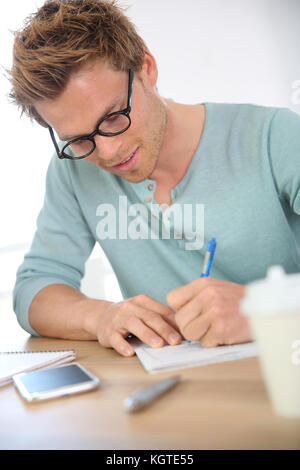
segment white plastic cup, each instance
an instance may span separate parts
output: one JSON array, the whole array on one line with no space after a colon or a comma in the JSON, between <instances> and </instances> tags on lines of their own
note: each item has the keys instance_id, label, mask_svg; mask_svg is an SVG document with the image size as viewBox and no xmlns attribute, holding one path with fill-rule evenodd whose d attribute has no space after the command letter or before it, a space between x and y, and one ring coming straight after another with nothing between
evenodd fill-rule
<instances>
[{"instance_id":1,"label":"white plastic cup","mask_svg":"<svg viewBox=\"0 0 300 470\"><path fill-rule=\"evenodd\" d=\"M300 417L300 274L286 275L283 269L279 266L274 266L268 270L266 279L255 281L247 286L245 296L241 302L241 310L243 314L249 317L251 329L258 345L260 362L262 371L269 396L274 409L280 415L291 417Z\"/></svg>"}]
</instances>

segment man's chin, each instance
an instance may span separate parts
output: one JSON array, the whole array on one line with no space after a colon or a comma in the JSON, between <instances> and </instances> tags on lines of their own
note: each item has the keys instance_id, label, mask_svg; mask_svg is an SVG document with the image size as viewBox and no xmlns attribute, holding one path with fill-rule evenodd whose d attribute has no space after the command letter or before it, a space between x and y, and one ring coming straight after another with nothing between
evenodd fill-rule
<instances>
[{"instance_id":1,"label":"man's chin","mask_svg":"<svg viewBox=\"0 0 300 470\"><path fill-rule=\"evenodd\" d=\"M131 171L127 173L122 173L114 172L113 174L122 178L129 182L134 183L140 183L148 179L151 179L151 176L154 172L156 165L152 165L154 166L147 169L147 168L143 171L136 169Z\"/></svg>"},{"instance_id":2,"label":"man's chin","mask_svg":"<svg viewBox=\"0 0 300 470\"><path fill-rule=\"evenodd\" d=\"M129 182L134 183L139 183L145 181L148 177L148 175L146 175L134 174L134 172L126 174L118 175L116 175L124 179Z\"/></svg>"},{"instance_id":3,"label":"man's chin","mask_svg":"<svg viewBox=\"0 0 300 470\"><path fill-rule=\"evenodd\" d=\"M152 161L152 165L147 168L137 168L127 172L120 172L116 169L110 168L112 169L104 168L97 162L91 162L93 163L104 171L108 172L125 180L132 183L139 183L151 178L152 173L153 174L156 167L157 159L156 159L154 165Z\"/></svg>"}]
</instances>

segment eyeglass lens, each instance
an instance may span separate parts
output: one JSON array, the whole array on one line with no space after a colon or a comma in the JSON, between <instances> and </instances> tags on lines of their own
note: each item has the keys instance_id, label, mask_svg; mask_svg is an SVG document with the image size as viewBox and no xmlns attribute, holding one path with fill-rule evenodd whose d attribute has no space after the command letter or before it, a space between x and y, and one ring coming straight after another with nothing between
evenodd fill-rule
<instances>
[{"instance_id":1,"label":"eyeglass lens","mask_svg":"<svg viewBox=\"0 0 300 470\"><path fill-rule=\"evenodd\" d=\"M106 118L102 121L98 127L98 130L105 134L111 135L120 133L128 128L130 123L129 117L124 114L117 114ZM75 153L75 158L79 158L93 151L95 147L95 144L92 138L88 139L77 139L73 142L68 145L63 149L63 153L74 158Z\"/></svg>"}]
</instances>

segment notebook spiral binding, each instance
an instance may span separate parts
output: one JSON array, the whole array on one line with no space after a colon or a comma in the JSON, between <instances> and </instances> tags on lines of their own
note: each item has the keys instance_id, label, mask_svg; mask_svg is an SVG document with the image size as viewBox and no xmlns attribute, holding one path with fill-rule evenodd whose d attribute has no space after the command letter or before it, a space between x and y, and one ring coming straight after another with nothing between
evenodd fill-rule
<instances>
[{"instance_id":1,"label":"notebook spiral binding","mask_svg":"<svg viewBox=\"0 0 300 470\"><path fill-rule=\"evenodd\" d=\"M3 354L22 354L39 353L48 353L67 352L71 352L75 353L75 350L71 349L66 349L62 350L45 350L23 351L0 351L0 355Z\"/></svg>"}]
</instances>

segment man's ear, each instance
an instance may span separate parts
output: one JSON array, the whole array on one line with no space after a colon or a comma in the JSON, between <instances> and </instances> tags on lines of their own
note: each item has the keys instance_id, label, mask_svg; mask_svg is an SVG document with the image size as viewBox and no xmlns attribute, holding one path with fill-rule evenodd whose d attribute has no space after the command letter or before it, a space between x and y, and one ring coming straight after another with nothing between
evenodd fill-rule
<instances>
[{"instance_id":1,"label":"man's ear","mask_svg":"<svg viewBox=\"0 0 300 470\"><path fill-rule=\"evenodd\" d=\"M140 76L144 84L150 86L151 88L156 87L158 78L158 71L156 61L153 55L146 49L145 48L145 53L143 65L140 71Z\"/></svg>"}]
</instances>

